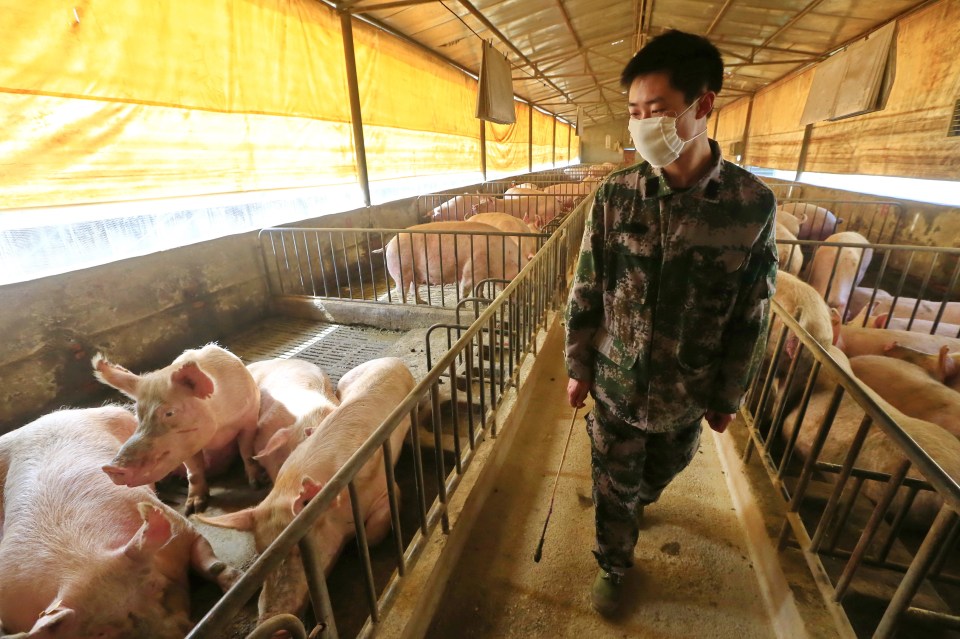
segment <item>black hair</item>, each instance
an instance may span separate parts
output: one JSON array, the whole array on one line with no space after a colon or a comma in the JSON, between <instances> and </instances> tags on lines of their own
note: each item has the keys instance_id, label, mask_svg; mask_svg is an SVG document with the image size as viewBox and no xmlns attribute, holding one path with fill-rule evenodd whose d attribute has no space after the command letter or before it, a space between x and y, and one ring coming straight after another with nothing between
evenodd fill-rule
<instances>
[{"instance_id":1,"label":"black hair","mask_svg":"<svg viewBox=\"0 0 960 639\"><path fill-rule=\"evenodd\" d=\"M707 38L675 30L670 30L652 39L628 62L621 75L621 85L628 90L637 77L651 73L661 72L666 73L672 86L683 93L686 101L690 102L707 89L719 94L723 83L723 61L719 51Z\"/></svg>"}]
</instances>

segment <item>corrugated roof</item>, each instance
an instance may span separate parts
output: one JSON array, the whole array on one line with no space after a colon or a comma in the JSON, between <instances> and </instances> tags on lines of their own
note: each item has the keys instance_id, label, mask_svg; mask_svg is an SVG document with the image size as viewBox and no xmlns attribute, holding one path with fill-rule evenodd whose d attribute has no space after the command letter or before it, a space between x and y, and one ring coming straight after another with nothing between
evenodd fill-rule
<instances>
[{"instance_id":1,"label":"corrugated roof","mask_svg":"<svg viewBox=\"0 0 960 639\"><path fill-rule=\"evenodd\" d=\"M489 40L512 62L515 94L573 122L580 106L589 125L626 114L626 95L619 85L619 74L634 52L649 38L672 28L707 36L720 48L726 64L725 86L717 102L718 107L756 91L822 58L895 18L932 2L929 0L675 0L346 0L335 3L340 9L368 17L420 43L474 73L480 68L482 38Z\"/></svg>"}]
</instances>

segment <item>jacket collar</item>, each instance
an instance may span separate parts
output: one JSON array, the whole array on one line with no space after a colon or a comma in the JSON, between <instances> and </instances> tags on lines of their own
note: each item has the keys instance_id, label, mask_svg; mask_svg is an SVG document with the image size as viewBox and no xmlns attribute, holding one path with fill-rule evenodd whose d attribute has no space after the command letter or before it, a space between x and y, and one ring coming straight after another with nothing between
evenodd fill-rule
<instances>
[{"instance_id":1,"label":"jacket collar","mask_svg":"<svg viewBox=\"0 0 960 639\"><path fill-rule=\"evenodd\" d=\"M708 141L713 159L712 165L702 178L690 188L682 191L696 198L711 202L717 202L721 183L721 173L724 163L719 145L716 141L709 139ZM648 162L643 162L640 166L639 185L642 199L667 197L678 192L671 188L660 170L653 167Z\"/></svg>"}]
</instances>

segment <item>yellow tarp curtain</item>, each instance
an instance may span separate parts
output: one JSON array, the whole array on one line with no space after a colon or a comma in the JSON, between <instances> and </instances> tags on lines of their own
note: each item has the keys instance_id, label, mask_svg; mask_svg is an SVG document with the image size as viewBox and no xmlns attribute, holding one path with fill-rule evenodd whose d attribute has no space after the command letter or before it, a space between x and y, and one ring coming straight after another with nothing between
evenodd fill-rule
<instances>
[{"instance_id":1,"label":"yellow tarp curtain","mask_svg":"<svg viewBox=\"0 0 960 639\"><path fill-rule=\"evenodd\" d=\"M166 0L161 3L95 0L75 4L52 0L0 1L0 127L0 208L71 204L266 189L342 184L357 181L339 20L331 9L312 0L262 0L256 3L233 0Z\"/></svg>"},{"instance_id":2,"label":"yellow tarp curtain","mask_svg":"<svg viewBox=\"0 0 960 639\"><path fill-rule=\"evenodd\" d=\"M529 105L514 101L516 120L513 124L503 125L490 122L486 122L486 139L487 167L488 173L499 174L518 173L528 169L529 112Z\"/></svg>"},{"instance_id":3,"label":"yellow tarp curtain","mask_svg":"<svg viewBox=\"0 0 960 639\"><path fill-rule=\"evenodd\" d=\"M580 159L580 136L576 135L575 129L571 131L570 160L571 164L579 163Z\"/></svg>"},{"instance_id":4,"label":"yellow tarp curtain","mask_svg":"<svg viewBox=\"0 0 960 639\"><path fill-rule=\"evenodd\" d=\"M353 26L368 170L371 181L458 172L479 172L481 168L479 136L481 123L475 116L477 82L441 60L426 55L409 44L355 20Z\"/></svg>"},{"instance_id":5,"label":"yellow tarp curtain","mask_svg":"<svg viewBox=\"0 0 960 639\"><path fill-rule=\"evenodd\" d=\"M568 154L570 126L565 123L557 119L555 138L555 163L560 166L568 164Z\"/></svg>"},{"instance_id":6,"label":"yellow tarp curtain","mask_svg":"<svg viewBox=\"0 0 960 639\"><path fill-rule=\"evenodd\" d=\"M534 170L552 167L553 161L553 155L554 133L553 128L555 120L553 116L544 113L536 109L533 109L533 166Z\"/></svg>"}]
</instances>

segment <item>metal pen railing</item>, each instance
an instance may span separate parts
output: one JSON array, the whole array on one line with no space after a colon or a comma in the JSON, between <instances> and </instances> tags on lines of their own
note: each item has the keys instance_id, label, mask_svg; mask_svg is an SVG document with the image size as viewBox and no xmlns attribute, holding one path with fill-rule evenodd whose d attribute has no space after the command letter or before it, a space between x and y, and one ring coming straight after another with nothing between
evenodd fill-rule
<instances>
[{"instance_id":1,"label":"metal pen railing","mask_svg":"<svg viewBox=\"0 0 960 639\"><path fill-rule=\"evenodd\" d=\"M411 304L423 301L432 306L453 307L476 282L489 277L512 279L527 262L527 255L540 250L546 238L545 234L465 231L432 231L400 229L280 228L261 229L259 238L271 294L372 302L384 304ZM390 241L394 241L394 262L387 260Z\"/></svg>"},{"instance_id":2,"label":"metal pen railing","mask_svg":"<svg viewBox=\"0 0 960 639\"><path fill-rule=\"evenodd\" d=\"M575 198L566 194L508 193L465 194L434 193L417 196L417 209L423 219L429 221L450 221L469 220L472 215L479 213L505 213L522 220L538 228L559 216L571 211L588 193Z\"/></svg>"},{"instance_id":3,"label":"metal pen railing","mask_svg":"<svg viewBox=\"0 0 960 639\"><path fill-rule=\"evenodd\" d=\"M854 200L815 198L778 198L777 207L798 216L804 215L808 218L801 230L802 235L806 229L805 239L816 240L825 240L829 235L845 231L855 231L866 237L869 241L877 243L896 243L905 221L905 209L899 202L880 200Z\"/></svg>"},{"instance_id":4,"label":"metal pen railing","mask_svg":"<svg viewBox=\"0 0 960 639\"><path fill-rule=\"evenodd\" d=\"M866 584L875 585L877 570L898 582L878 618L864 619L863 610L857 610L857 629L848 626L845 634L889 638L905 619L956 629L960 621L954 609L960 576L954 551L960 531L957 514L960 509L960 441L948 436L946 445L930 446L929 441L943 442L943 437L936 438L938 426L914 420L900 424L889 414L889 406L868 390L820 345L775 301L772 312L783 323L770 361L756 377L742 412L750 431L744 460L756 450L771 480L788 504L778 543L781 552L789 545L799 546L813 571L826 577L818 581L829 599L842 604L852 591ZM788 366L783 361L787 336L797 339L799 346ZM938 609L910 605L921 586L925 588L927 606L936 599Z\"/></svg>"},{"instance_id":5,"label":"metal pen railing","mask_svg":"<svg viewBox=\"0 0 960 639\"><path fill-rule=\"evenodd\" d=\"M546 326L549 311L565 303L566 275L571 245L579 246L580 237L572 233L582 228L585 211L580 209L550 237L534 258L510 282L478 281L473 292L482 293L490 287L504 287L496 299L462 299L463 306L474 313L471 325L453 325L457 338L435 362L430 353L431 367L423 379L258 558L188 635L189 639L212 638L247 604L269 575L298 547L307 577L311 607L317 624L309 636L338 637L337 626L321 563L308 532L341 491L348 489L352 504L357 504L355 476L374 455L383 454L388 487L395 483L389 437L405 420L410 419L409 444L414 460L418 530L405 546L400 524L400 504L391 488L389 503L393 525L392 536L397 550L396 569L380 590L367 560L363 562L362 573L370 614L358 637L374 635L382 613L393 601L410 564L420 555L438 525L445 534L450 528L447 506L486 435L496 436L495 413L507 389L518 384L520 364L535 349L537 332ZM422 400L429 402L435 453L437 499L427 505L426 470L421 450L419 419ZM444 431L441 413L441 379L450 380L453 429L456 440L453 469L448 469L443 455ZM362 558L370 552L363 531L364 522L354 506L354 526ZM266 621L270 629L291 628L288 615L279 621ZM459 416L459 392L466 394L468 415ZM468 433L466 448L460 445L460 432ZM265 636L268 631L258 627L252 636ZM474 397L481 410L474 415ZM298 626L294 636L304 636Z\"/></svg>"},{"instance_id":6,"label":"metal pen railing","mask_svg":"<svg viewBox=\"0 0 960 639\"><path fill-rule=\"evenodd\" d=\"M804 265L799 275L800 279L812 285L842 313L844 321L863 326L889 328L960 337L960 294L957 289L960 272L960 249L889 244L838 242L823 242L808 240L777 240L778 250L788 260L797 250L804 254ZM821 258L814 268L815 255L822 251Z\"/></svg>"}]
</instances>

